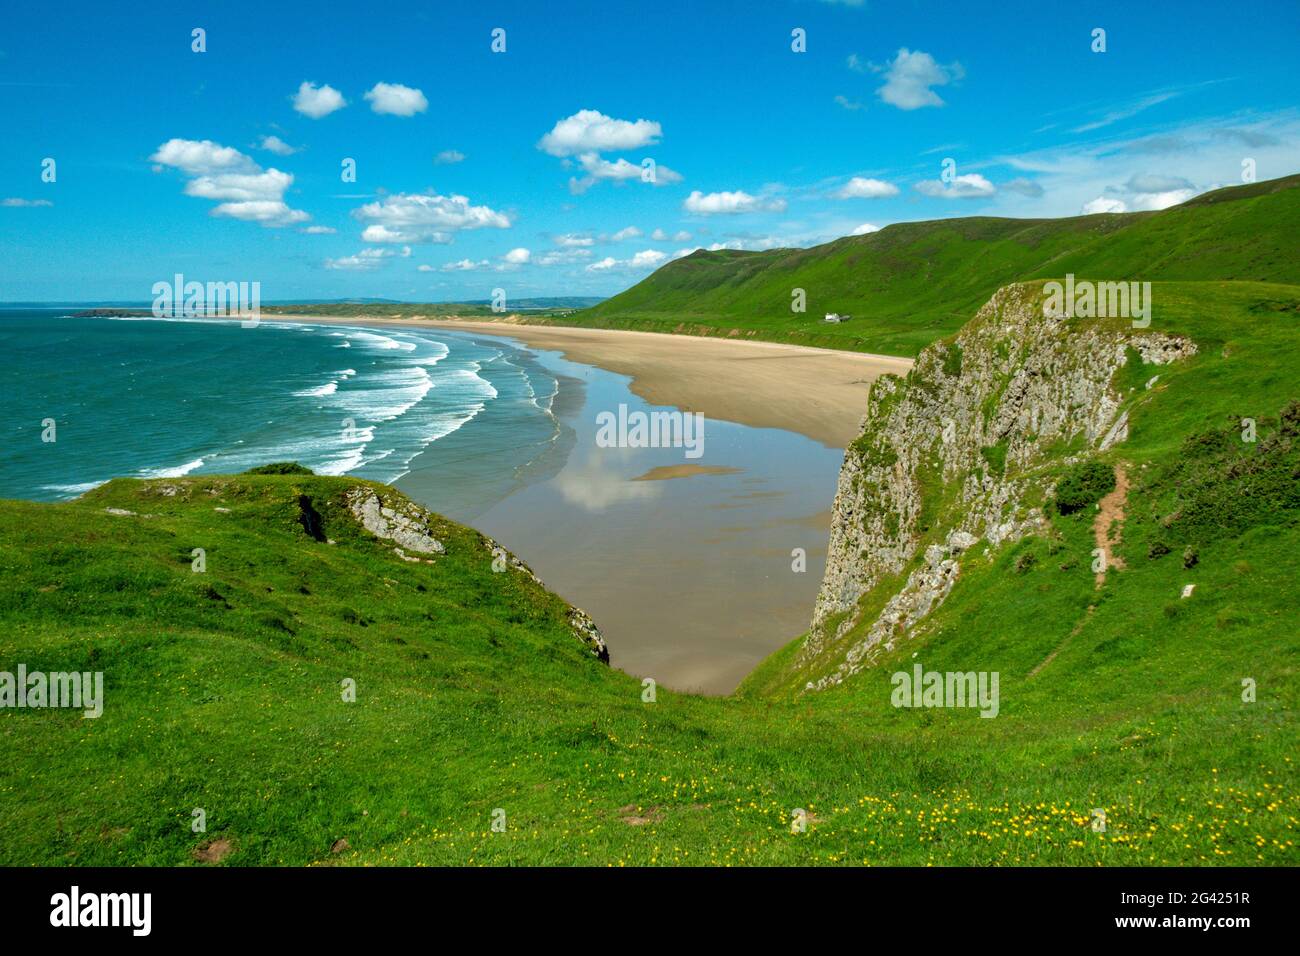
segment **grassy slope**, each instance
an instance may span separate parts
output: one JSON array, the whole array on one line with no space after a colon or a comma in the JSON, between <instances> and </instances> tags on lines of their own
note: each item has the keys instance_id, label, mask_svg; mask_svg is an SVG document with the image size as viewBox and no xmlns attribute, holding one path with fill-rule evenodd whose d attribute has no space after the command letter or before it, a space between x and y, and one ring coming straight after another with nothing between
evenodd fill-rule
<instances>
[{"instance_id":1,"label":"grassy slope","mask_svg":"<svg viewBox=\"0 0 1300 956\"><path fill-rule=\"evenodd\" d=\"M889 354L914 355L929 342L955 331L1001 286L1024 279L1061 277L1069 272L1094 280L1249 280L1300 283L1300 262L1294 254L1294 238L1300 227L1300 175L1272 181L1220 190L1158 213L1131 213L1042 220L970 218L896 224L869 235L843 238L811 249L699 252L666 265L629 290L563 321L568 324L702 334L727 334ZM790 308L793 288L807 291L807 313L793 314ZM821 321L829 311L852 314L853 321L836 326Z\"/></svg>"},{"instance_id":2,"label":"grassy slope","mask_svg":"<svg viewBox=\"0 0 1300 956\"><path fill-rule=\"evenodd\" d=\"M1266 420L1296 394L1298 288L1249 284L1176 284L1157 288L1157 323L1190 333L1203 347L1191 363L1163 368L1157 390L1136 392L1132 438L1109 456L1152 465L1123 540L1129 571L1110 575L1102 593L1092 591L1087 520L1058 519L1059 542L1032 539L969 566L931 628L897 652L905 666L916 649L927 669L999 668L1003 714L985 721L971 711L900 711L889 706L888 665L832 691L800 698L780 691L808 676L783 672L790 648L763 667L738 698L719 700L659 692L656 703L642 703L640 682L595 662L567 630L564 604L518 575L494 575L479 535L448 523L439 533L449 552L432 565L406 563L351 524L336 502L357 480L287 476L115 482L65 505L0 502L0 668L104 670L109 702L98 721L56 711L0 711L0 864L191 864L194 850L218 836L233 844L229 864L384 863L1294 863L1299 798L1295 774L1297 635L1292 558L1300 544L1294 510L1240 533L1200 536L1200 565L1184 572L1177 554L1146 560L1154 519L1142 502L1165 502L1179 479L1156 474L1179 454L1183 437L1249 414ZM296 522L298 495L314 500L334 546L311 541ZM813 814L807 834L789 832L791 809ZM1259 702L1241 703L1241 677L1258 680ZM1014 572L1017 555L1034 549L1041 558L1026 574ZM1091 808L1107 808L1108 833L1090 832ZM207 810L207 834L189 831L192 808ZM191 572L191 548L207 549L207 573ZM341 701L341 678L357 680L358 702ZM507 832L489 831L495 807L507 810ZM1059 656L1033 678L1026 675L1056 648ZM1192 601L1175 598L1187 581L1199 584ZM128 508L140 517L109 516L104 507Z\"/></svg>"}]
</instances>

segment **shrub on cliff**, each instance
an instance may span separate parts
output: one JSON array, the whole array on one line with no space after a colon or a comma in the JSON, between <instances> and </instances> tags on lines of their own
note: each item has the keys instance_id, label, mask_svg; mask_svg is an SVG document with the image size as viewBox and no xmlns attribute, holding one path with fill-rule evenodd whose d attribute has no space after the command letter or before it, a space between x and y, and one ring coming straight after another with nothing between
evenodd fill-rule
<instances>
[{"instance_id":1,"label":"shrub on cliff","mask_svg":"<svg viewBox=\"0 0 1300 956\"><path fill-rule=\"evenodd\" d=\"M314 475L311 470L295 462L278 462L255 467L244 473L251 475Z\"/></svg>"},{"instance_id":2,"label":"shrub on cliff","mask_svg":"<svg viewBox=\"0 0 1300 956\"><path fill-rule=\"evenodd\" d=\"M1115 476L1111 466L1097 461L1088 461L1073 466L1059 482L1056 492L1056 507L1061 515L1073 513L1095 504L1103 497L1115 488Z\"/></svg>"}]
</instances>

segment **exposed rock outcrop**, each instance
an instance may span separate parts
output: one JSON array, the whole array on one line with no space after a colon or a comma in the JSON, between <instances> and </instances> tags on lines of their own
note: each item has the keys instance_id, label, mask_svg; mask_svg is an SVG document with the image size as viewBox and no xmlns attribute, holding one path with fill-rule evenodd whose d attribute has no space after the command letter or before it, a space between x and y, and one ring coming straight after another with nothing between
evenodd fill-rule
<instances>
[{"instance_id":1,"label":"exposed rock outcrop","mask_svg":"<svg viewBox=\"0 0 1300 956\"><path fill-rule=\"evenodd\" d=\"M816 689L840 682L869 663L868 652L914 626L946 598L960 573L961 555L983 538L993 548L1038 529L1044 521L1040 506L1053 489L1049 464L1059 464L1088 451L1107 449L1128 437L1128 412L1111 382L1134 349L1145 363L1163 365L1196 353L1193 341L1112 320L1073 319L1044 313L1041 286L1029 283L1003 287L953 339L935 343L922 352L906 379L883 375L872 387L862 435L847 449L835 499L827 564L808 639L800 653L800 665L834 669L807 687ZM883 600L860 601L887 578L905 576L896 593ZM859 629L847 649L840 640L862 624L863 606L879 609L864 631Z\"/></svg>"},{"instance_id":2,"label":"exposed rock outcrop","mask_svg":"<svg viewBox=\"0 0 1300 956\"><path fill-rule=\"evenodd\" d=\"M346 496L348 508L363 528L382 540L393 541L399 551L411 551L420 554L444 554L445 549L442 543L431 535L428 512L408 501L394 502L398 507L387 506L373 489L361 487L349 491Z\"/></svg>"}]
</instances>

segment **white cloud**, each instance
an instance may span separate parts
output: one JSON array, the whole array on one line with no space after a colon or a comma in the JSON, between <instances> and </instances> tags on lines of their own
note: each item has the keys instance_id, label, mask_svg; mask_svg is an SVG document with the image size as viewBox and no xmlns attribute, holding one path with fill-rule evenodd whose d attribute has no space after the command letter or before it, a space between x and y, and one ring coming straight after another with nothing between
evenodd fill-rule
<instances>
[{"instance_id":1,"label":"white cloud","mask_svg":"<svg viewBox=\"0 0 1300 956\"><path fill-rule=\"evenodd\" d=\"M546 267L558 265L571 264L592 257L592 251L587 248L577 247L549 251L534 261L538 265Z\"/></svg>"},{"instance_id":2,"label":"white cloud","mask_svg":"<svg viewBox=\"0 0 1300 956\"><path fill-rule=\"evenodd\" d=\"M502 257L507 264L518 265L528 263L531 257L531 251L526 248L520 247L511 250Z\"/></svg>"},{"instance_id":3,"label":"white cloud","mask_svg":"<svg viewBox=\"0 0 1300 956\"><path fill-rule=\"evenodd\" d=\"M303 81L293 99L294 110L313 119L318 119L345 107L348 104L340 92L327 84L317 87L314 83Z\"/></svg>"},{"instance_id":4,"label":"white cloud","mask_svg":"<svg viewBox=\"0 0 1300 956\"><path fill-rule=\"evenodd\" d=\"M302 233L310 235L318 235L335 234L337 229L322 225L313 225L300 230Z\"/></svg>"},{"instance_id":5,"label":"white cloud","mask_svg":"<svg viewBox=\"0 0 1300 956\"><path fill-rule=\"evenodd\" d=\"M448 244L452 242L452 235L446 232L438 231L427 231L394 229L382 224L373 224L366 227L361 234L362 241L373 243L412 243Z\"/></svg>"},{"instance_id":6,"label":"white cloud","mask_svg":"<svg viewBox=\"0 0 1300 956\"><path fill-rule=\"evenodd\" d=\"M629 226L614 233L610 238L616 242L639 237L643 234L640 229L634 226Z\"/></svg>"},{"instance_id":7,"label":"white cloud","mask_svg":"<svg viewBox=\"0 0 1300 956\"><path fill-rule=\"evenodd\" d=\"M465 160L465 155L459 151L454 149L440 151L434 158L434 163L438 165L447 165L459 163Z\"/></svg>"},{"instance_id":8,"label":"white cloud","mask_svg":"<svg viewBox=\"0 0 1300 956\"><path fill-rule=\"evenodd\" d=\"M679 230L672 238L674 242L683 242L690 241L691 235L687 230Z\"/></svg>"},{"instance_id":9,"label":"white cloud","mask_svg":"<svg viewBox=\"0 0 1300 956\"><path fill-rule=\"evenodd\" d=\"M666 254L658 250L648 249L637 253L628 261L629 266L633 268L639 268L656 266L661 263L667 258Z\"/></svg>"},{"instance_id":10,"label":"white cloud","mask_svg":"<svg viewBox=\"0 0 1300 956\"><path fill-rule=\"evenodd\" d=\"M11 198L0 199L0 206L14 208L25 208L48 207L54 206L52 202L48 200L42 199L31 200L23 198Z\"/></svg>"},{"instance_id":11,"label":"white cloud","mask_svg":"<svg viewBox=\"0 0 1300 956\"><path fill-rule=\"evenodd\" d=\"M421 194L395 194L364 205L352 213L358 220L372 224L363 233L363 240L373 242L447 242L454 231L482 228L508 228L511 224L510 217L487 206L473 206L467 197L455 195L445 196L425 192Z\"/></svg>"},{"instance_id":12,"label":"white cloud","mask_svg":"<svg viewBox=\"0 0 1300 956\"><path fill-rule=\"evenodd\" d=\"M1101 213L1121 213L1127 211L1127 207L1123 201L1104 197L1099 197L1084 204L1080 211L1084 215L1089 215Z\"/></svg>"},{"instance_id":13,"label":"white cloud","mask_svg":"<svg viewBox=\"0 0 1300 956\"><path fill-rule=\"evenodd\" d=\"M581 194L597 182L604 181L624 182L634 180L642 180L646 168L639 164L635 164L621 158L611 162L602 158L595 152L581 154L578 161L587 175L582 178L571 178L569 184L570 191L575 194ZM655 186L671 185L682 181L682 175L661 163L648 168L653 169L653 178L646 181Z\"/></svg>"},{"instance_id":14,"label":"white cloud","mask_svg":"<svg viewBox=\"0 0 1300 956\"><path fill-rule=\"evenodd\" d=\"M1152 192L1142 193L1135 197L1131 206L1132 210L1145 211L1156 211L1165 209L1184 202L1198 194L1201 191L1194 188L1186 188L1150 193Z\"/></svg>"},{"instance_id":15,"label":"white cloud","mask_svg":"<svg viewBox=\"0 0 1300 956\"><path fill-rule=\"evenodd\" d=\"M654 268L668 259L668 255L658 250L648 249L637 253L627 259L616 259L612 257L607 257L586 267L588 272L600 272L625 269L641 269Z\"/></svg>"},{"instance_id":16,"label":"white cloud","mask_svg":"<svg viewBox=\"0 0 1300 956\"><path fill-rule=\"evenodd\" d=\"M958 175L950 182L946 183L939 180L930 180L918 182L915 186L916 190L927 197L950 199L978 198L992 196L997 190L984 176L977 174Z\"/></svg>"},{"instance_id":17,"label":"white cloud","mask_svg":"<svg viewBox=\"0 0 1300 956\"><path fill-rule=\"evenodd\" d=\"M753 196L743 191L730 192L726 191L706 194L693 190L682 205L686 211L700 215L733 214L760 212L783 212L787 203L782 199L765 199Z\"/></svg>"},{"instance_id":18,"label":"white cloud","mask_svg":"<svg viewBox=\"0 0 1300 956\"><path fill-rule=\"evenodd\" d=\"M279 200L294 180L292 175L273 168L255 173L226 173L200 176L190 180L184 188L185 195L213 200L240 202Z\"/></svg>"},{"instance_id":19,"label":"white cloud","mask_svg":"<svg viewBox=\"0 0 1300 956\"><path fill-rule=\"evenodd\" d=\"M655 228L651 234L651 239L655 241L668 241L670 237L662 228Z\"/></svg>"},{"instance_id":20,"label":"white cloud","mask_svg":"<svg viewBox=\"0 0 1300 956\"><path fill-rule=\"evenodd\" d=\"M959 62L946 66L938 64L930 54L901 48L895 58L883 67L886 83L875 92L883 101L904 110L943 106L945 101L931 88L959 80L965 75Z\"/></svg>"},{"instance_id":21,"label":"white cloud","mask_svg":"<svg viewBox=\"0 0 1300 956\"><path fill-rule=\"evenodd\" d=\"M379 82L370 90L364 94L364 98L370 102L372 111L376 113L406 117L412 116L427 109L428 102L421 90L398 84Z\"/></svg>"},{"instance_id":22,"label":"white cloud","mask_svg":"<svg viewBox=\"0 0 1300 956\"><path fill-rule=\"evenodd\" d=\"M858 101L852 100L841 94L834 96L834 101L843 108L850 111L858 111L864 109L864 104Z\"/></svg>"},{"instance_id":23,"label":"white cloud","mask_svg":"<svg viewBox=\"0 0 1300 956\"><path fill-rule=\"evenodd\" d=\"M195 141L173 138L160 146L150 158L151 162L164 166L174 167L189 175L199 175L217 172L254 171L259 168L253 160L232 147L226 147L210 140Z\"/></svg>"},{"instance_id":24,"label":"white cloud","mask_svg":"<svg viewBox=\"0 0 1300 956\"><path fill-rule=\"evenodd\" d=\"M388 258L405 258L411 255L411 248L407 247L400 251L383 248L375 248L365 249L352 256L325 260L325 268L333 270L348 271L370 271L376 269Z\"/></svg>"},{"instance_id":25,"label":"white cloud","mask_svg":"<svg viewBox=\"0 0 1300 956\"><path fill-rule=\"evenodd\" d=\"M884 198L898 195L899 191L897 187L890 183L875 179L859 177L852 177L843 187L831 194L833 198L841 199L858 198Z\"/></svg>"},{"instance_id":26,"label":"white cloud","mask_svg":"<svg viewBox=\"0 0 1300 956\"><path fill-rule=\"evenodd\" d=\"M640 118L633 122L612 118L595 110L584 109L558 122L536 145L552 156L562 157L591 152L628 151L656 143L662 134L660 123Z\"/></svg>"},{"instance_id":27,"label":"white cloud","mask_svg":"<svg viewBox=\"0 0 1300 956\"><path fill-rule=\"evenodd\" d=\"M275 135L264 135L261 140L258 148L283 156L291 155L299 151L297 148L291 146Z\"/></svg>"},{"instance_id":28,"label":"white cloud","mask_svg":"<svg viewBox=\"0 0 1300 956\"><path fill-rule=\"evenodd\" d=\"M863 223L855 228L852 233L852 235L863 235L879 231L879 227L870 223Z\"/></svg>"},{"instance_id":29,"label":"white cloud","mask_svg":"<svg viewBox=\"0 0 1300 956\"><path fill-rule=\"evenodd\" d=\"M463 259L457 261L444 264L440 269L445 272L464 271L473 271L486 268L491 264L486 260L475 261L468 259Z\"/></svg>"},{"instance_id":30,"label":"white cloud","mask_svg":"<svg viewBox=\"0 0 1300 956\"><path fill-rule=\"evenodd\" d=\"M247 200L243 201L221 203L212 209L210 214L215 217L231 218L243 221L256 222L266 226L279 227L306 221L311 218L305 211L291 209L284 201L272 200Z\"/></svg>"},{"instance_id":31,"label":"white cloud","mask_svg":"<svg viewBox=\"0 0 1300 956\"><path fill-rule=\"evenodd\" d=\"M555 243L559 246L567 248L576 247L588 247L594 245L594 239L590 237L571 234L567 234L554 237Z\"/></svg>"},{"instance_id":32,"label":"white cloud","mask_svg":"<svg viewBox=\"0 0 1300 956\"><path fill-rule=\"evenodd\" d=\"M149 159L159 167L173 167L192 177L183 188L186 195L219 202L210 212L212 216L259 223L269 227L280 227L310 220L306 212L290 208L282 198L295 179L292 175L273 168L264 170L249 157L232 148L207 140L198 141L171 139L160 146Z\"/></svg>"}]
</instances>

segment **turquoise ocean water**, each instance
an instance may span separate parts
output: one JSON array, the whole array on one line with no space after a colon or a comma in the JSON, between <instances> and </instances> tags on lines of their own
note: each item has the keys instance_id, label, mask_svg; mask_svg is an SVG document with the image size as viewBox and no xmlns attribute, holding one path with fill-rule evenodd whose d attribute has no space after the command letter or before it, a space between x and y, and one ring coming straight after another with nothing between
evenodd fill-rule
<instances>
[{"instance_id":1,"label":"turquoise ocean water","mask_svg":"<svg viewBox=\"0 0 1300 956\"><path fill-rule=\"evenodd\" d=\"M465 517L514 490L533 472L555 467L563 452L565 430L554 411L560 382L531 353L498 340L430 329L378 329L268 322L246 329L236 321L75 318L67 307L0 311L0 497L57 500L73 497L115 476L174 477L191 474L238 472L273 461L295 460L322 474L350 474L392 484L407 476L419 456L457 433L472 436L473 455L449 455L439 462L443 506ZM50 419L55 423L54 442L43 441Z\"/></svg>"}]
</instances>

